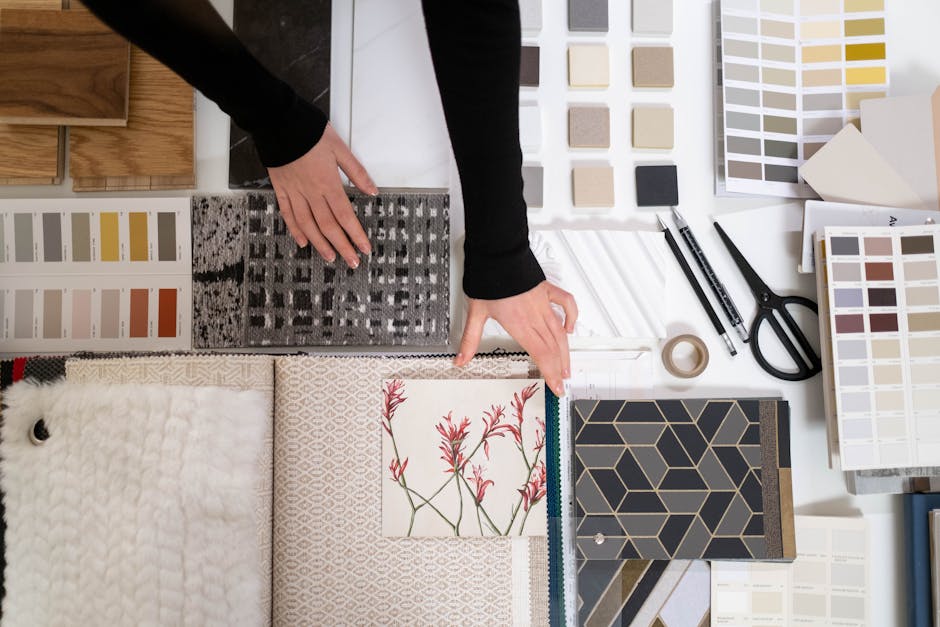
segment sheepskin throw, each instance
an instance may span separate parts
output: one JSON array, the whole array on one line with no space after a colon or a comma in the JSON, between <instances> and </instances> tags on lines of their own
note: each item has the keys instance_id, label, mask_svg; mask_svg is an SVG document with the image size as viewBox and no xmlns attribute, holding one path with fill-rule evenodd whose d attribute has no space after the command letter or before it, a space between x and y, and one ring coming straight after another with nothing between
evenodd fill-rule
<instances>
[{"instance_id":1,"label":"sheepskin throw","mask_svg":"<svg viewBox=\"0 0 940 627\"><path fill-rule=\"evenodd\" d=\"M2 625L259 625L262 621L255 518L257 465L268 408L261 393L208 387L78 384L65 382L44 386L21 382L4 391L4 420L0 432L0 484L6 500L7 532L6 594L2 607Z\"/></svg>"}]
</instances>

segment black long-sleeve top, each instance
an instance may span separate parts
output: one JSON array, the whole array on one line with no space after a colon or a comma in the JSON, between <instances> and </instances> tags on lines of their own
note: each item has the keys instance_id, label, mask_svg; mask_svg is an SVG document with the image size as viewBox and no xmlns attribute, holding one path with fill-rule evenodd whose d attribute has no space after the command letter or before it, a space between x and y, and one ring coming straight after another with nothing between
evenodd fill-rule
<instances>
[{"instance_id":1,"label":"black long-sleeve top","mask_svg":"<svg viewBox=\"0 0 940 627\"><path fill-rule=\"evenodd\" d=\"M520 20L518 0L422 0L432 59L463 190L466 230L463 287L468 297L494 300L526 292L545 278L529 247L525 204L522 196L521 157L518 135L518 105L520 50ZM263 164L268 167L284 166L306 153L319 140L328 121L324 113L299 97L290 86L270 73L246 49L207 0L84 0L85 5L115 30L171 68L229 114L237 125L252 135Z\"/></svg>"}]
</instances>

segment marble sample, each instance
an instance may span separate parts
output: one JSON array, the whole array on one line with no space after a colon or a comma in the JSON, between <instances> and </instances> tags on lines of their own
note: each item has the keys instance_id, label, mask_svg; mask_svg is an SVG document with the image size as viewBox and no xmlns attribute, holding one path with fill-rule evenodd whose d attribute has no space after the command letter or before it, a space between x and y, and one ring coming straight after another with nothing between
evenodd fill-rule
<instances>
[{"instance_id":1,"label":"marble sample","mask_svg":"<svg viewBox=\"0 0 940 627\"><path fill-rule=\"evenodd\" d=\"M450 184L451 147L431 59L420 0L402 0L395 2L380 0L356 0L354 13L352 91L350 147L379 187L445 188ZM402 150L390 150L389 146L401 146Z\"/></svg>"},{"instance_id":2,"label":"marble sample","mask_svg":"<svg viewBox=\"0 0 940 627\"><path fill-rule=\"evenodd\" d=\"M633 109L633 147L641 149L660 149L667 150L674 148L674 112L671 106L638 106Z\"/></svg>"},{"instance_id":3,"label":"marble sample","mask_svg":"<svg viewBox=\"0 0 940 627\"><path fill-rule=\"evenodd\" d=\"M613 168L609 166L575 166L572 171L573 201L575 208L608 208L614 206L614 191Z\"/></svg>"},{"instance_id":4,"label":"marble sample","mask_svg":"<svg viewBox=\"0 0 940 627\"><path fill-rule=\"evenodd\" d=\"M673 48L669 46L640 46L634 48L632 53L633 65L633 86L639 88L670 88L674 86L674 73Z\"/></svg>"},{"instance_id":5,"label":"marble sample","mask_svg":"<svg viewBox=\"0 0 940 627\"><path fill-rule=\"evenodd\" d=\"M606 45L571 45L568 49L568 61L569 83L570 87L589 88L606 88L609 84L609 53Z\"/></svg>"},{"instance_id":6,"label":"marble sample","mask_svg":"<svg viewBox=\"0 0 940 627\"><path fill-rule=\"evenodd\" d=\"M568 126L569 146L573 148L610 148L610 115L608 107L586 106L573 106L569 109Z\"/></svg>"},{"instance_id":7,"label":"marble sample","mask_svg":"<svg viewBox=\"0 0 940 627\"><path fill-rule=\"evenodd\" d=\"M544 186L544 168L540 165L524 165L522 169L523 189L523 196L527 206L530 209L543 208Z\"/></svg>"},{"instance_id":8,"label":"marble sample","mask_svg":"<svg viewBox=\"0 0 940 627\"><path fill-rule=\"evenodd\" d=\"M288 0L235 0L233 28L239 38L267 69L286 82L303 98L330 116L331 60L331 27L332 5L330 0L315 0L299 3ZM271 188L266 168L261 163L251 136L232 122L230 128L229 167L229 187L233 189Z\"/></svg>"}]
</instances>

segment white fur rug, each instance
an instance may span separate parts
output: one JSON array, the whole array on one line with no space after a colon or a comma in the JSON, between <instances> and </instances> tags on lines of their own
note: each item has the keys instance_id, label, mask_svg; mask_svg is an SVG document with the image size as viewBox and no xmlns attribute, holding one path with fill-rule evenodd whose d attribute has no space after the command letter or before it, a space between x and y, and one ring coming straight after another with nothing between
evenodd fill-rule
<instances>
[{"instance_id":1,"label":"white fur rug","mask_svg":"<svg viewBox=\"0 0 940 627\"><path fill-rule=\"evenodd\" d=\"M4 393L3 425L0 429L0 481L6 505L6 594L2 606L2 625L54 625L257 625L262 624L255 513L258 458L268 409L261 393L205 387L76 384L64 382L48 386L18 383ZM41 417L51 436L40 447L31 443L27 434Z\"/></svg>"}]
</instances>

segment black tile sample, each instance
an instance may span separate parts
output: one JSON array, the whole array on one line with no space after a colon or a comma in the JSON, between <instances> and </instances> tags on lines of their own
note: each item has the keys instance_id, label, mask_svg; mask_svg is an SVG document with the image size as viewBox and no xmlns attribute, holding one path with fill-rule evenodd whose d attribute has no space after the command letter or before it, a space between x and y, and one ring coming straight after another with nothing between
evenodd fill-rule
<instances>
[{"instance_id":1,"label":"black tile sample","mask_svg":"<svg viewBox=\"0 0 940 627\"><path fill-rule=\"evenodd\" d=\"M637 166L635 170L637 201L637 207L669 207L678 206L679 202L678 194L677 169L675 165L659 166Z\"/></svg>"},{"instance_id":2,"label":"black tile sample","mask_svg":"<svg viewBox=\"0 0 940 627\"><path fill-rule=\"evenodd\" d=\"M305 2L294 2L290 0L234 0L234 29L237 36L268 70L291 86L300 96L330 116L331 18L332 0L309 0ZM233 189L259 189L271 187L267 171L261 164L253 141L247 133L232 123L230 129L229 187Z\"/></svg>"}]
</instances>

